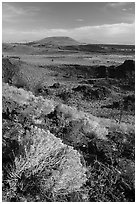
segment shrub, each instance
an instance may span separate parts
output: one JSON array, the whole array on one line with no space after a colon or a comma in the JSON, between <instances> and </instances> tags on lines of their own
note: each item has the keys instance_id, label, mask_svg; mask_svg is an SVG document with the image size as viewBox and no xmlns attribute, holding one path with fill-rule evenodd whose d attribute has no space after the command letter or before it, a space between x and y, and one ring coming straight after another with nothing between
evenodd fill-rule
<instances>
[{"instance_id":1,"label":"shrub","mask_svg":"<svg viewBox=\"0 0 137 204\"><path fill-rule=\"evenodd\" d=\"M30 92L10 86L6 84L3 87L3 150L4 158L3 167L3 201L52 201L96 201L94 202L103 201L134 201L135 197L134 173L135 141L133 126L122 123L118 124L110 119L98 118L92 115L77 110L76 108L54 102L54 101L45 99L41 96L36 97ZM68 144L74 147L67 146Z\"/></svg>"},{"instance_id":2,"label":"shrub","mask_svg":"<svg viewBox=\"0 0 137 204\"><path fill-rule=\"evenodd\" d=\"M123 193L120 188L117 184L120 180L120 172L116 169L112 167L107 166L97 160L93 163L93 165L89 167L89 176L88 183L90 190L90 201L93 202L115 202L126 201L126 199Z\"/></svg>"},{"instance_id":3,"label":"shrub","mask_svg":"<svg viewBox=\"0 0 137 204\"><path fill-rule=\"evenodd\" d=\"M43 130L35 127L35 128L32 127L30 132L28 136L31 142L25 144L25 156L15 157L15 167L11 173L7 181L9 185L12 190L12 194L18 194L20 191L24 196L28 192L33 195L35 188L38 193L42 192L42 196L47 195L49 192L54 195L54 197L58 195L71 193L77 191L79 191L82 186L86 180L86 169L82 165L80 159L80 154L75 150L71 147L67 146L62 143L60 139L58 139L48 132L46 132Z\"/></svg>"},{"instance_id":4,"label":"shrub","mask_svg":"<svg viewBox=\"0 0 137 204\"><path fill-rule=\"evenodd\" d=\"M11 83L12 85L13 81L12 80L15 75L17 75L17 74L19 71L19 67L15 65L14 66L8 58L2 58L2 74L3 82L7 83Z\"/></svg>"}]
</instances>

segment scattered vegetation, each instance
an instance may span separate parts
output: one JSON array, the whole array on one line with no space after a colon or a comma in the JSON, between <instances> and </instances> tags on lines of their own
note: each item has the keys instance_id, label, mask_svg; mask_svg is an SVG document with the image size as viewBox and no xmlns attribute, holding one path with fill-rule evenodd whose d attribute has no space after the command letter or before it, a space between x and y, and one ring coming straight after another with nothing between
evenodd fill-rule
<instances>
[{"instance_id":1,"label":"scattered vegetation","mask_svg":"<svg viewBox=\"0 0 137 204\"><path fill-rule=\"evenodd\" d=\"M59 104L52 100L45 99L41 96L34 96L31 92L16 88L3 83L3 201L17 202L21 201L32 202L40 201L51 202L62 202L66 201L77 202L131 202L135 200L135 176L134 168L135 146L134 127L121 123L119 124L108 119L103 119L85 113L67 105Z\"/></svg>"},{"instance_id":2,"label":"scattered vegetation","mask_svg":"<svg viewBox=\"0 0 137 204\"><path fill-rule=\"evenodd\" d=\"M77 64L67 64L56 66L49 66L39 65L39 67L30 65L17 59L13 56L11 59L3 56L3 60L2 111L2 178L3 201L8 202L104 202L135 202L135 138L134 123L123 122L124 117L129 118L134 117L135 107L135 81L134 77L135 73L135 63L131 60L127 60L121 65L116 67L76 65ZM76 45L75 47L67 46L68 49L86 49L87 51L92 47L98 52L99 46ZM27 45L21 45L25 51L28 45L31 52L33 45L44 48L45 44L37 45L35 41L34 43ZM114 46L115 47L107 46L107 52L115 52L120 47ZM17 46L9 47L5 44L3 49L17 49ZM54 80L56 77L65 77L60 83ZM47 82L50 75L52 79L49 84ZM116 120L113 119L116 114ZM102 47L102 51L106 49ZM113 115L112 119L109 115Z\"/></svg>"},{"instance_id":3,"label":"scattered vegetation","mask_svg":"<svg viewBox=\"0 0 137 204\"><path fill-rule=\"evenodd\" d=\"M11 84L13 83L12 79L13 81L13 77L15 77L19 71L19 67L15 65L13 65L9 59L5 57L3 57L2 60L2 76L3 82Z\"/></svg>"}]
</instances>

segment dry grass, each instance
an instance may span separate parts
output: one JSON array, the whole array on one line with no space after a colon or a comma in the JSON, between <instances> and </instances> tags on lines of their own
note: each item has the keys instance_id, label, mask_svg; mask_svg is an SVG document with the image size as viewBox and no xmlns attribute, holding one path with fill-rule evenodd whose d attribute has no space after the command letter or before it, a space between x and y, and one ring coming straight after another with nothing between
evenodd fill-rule
<instances>
[{"instance_id":1,"label":"dry grass","mask_svg":"<svg viewBox=\"0 0 137 204\"><path fill-rule=\"evenodd\" d=\"M20 156L15 158L15 168L10 174L8 181L10 187L14 193L17 193L17 188L19 188L21 192L25 193L30 187L30 193L33 186L33 189L35 185L39 186L40 190L43 194L47 194L50 190L50 193L56 195L72 193L72 192L79 191L82 186L86 181L86 168L83 167L81 163L81 157L79 153L71 147L63 144L61 140L57 138L49 132L35 127L35 128L32 127L30 132L28 136L29 138L29 143L25 147L25 153L24 157ZM35 183L34 181L33 177L35 179Z\"/></svg>"},{"instance_id":2,"label":"dry grass","mask_svg":"<svg viewBox=\"0 0 137 204\"><path fill-rule=\"evenodd\" d=\"M119 124L109 119L98 118L90 114L87 114L82 111L78 111L76 108L61 104L57 106L56 102L45 99L42 96L36 97L30 92L3 84L3 91L4 103L9 102L3 107L3 112L6 113L9 103L11 112L16 108L19 110L12 114L16 116L16 121L10 116L11 129L9 124L9 120L4 118L4 137L9 137L12 142L15 138L24 151L20 156L15 154L14 161L14 165L6 170L6 181L4 181L4 200L9 201L23 201L73 201L90 201L94 202L119 201L134 201L134 135L133 126L122 123ZM23 122L23 117L27 117L28 123ZM5 187L8 183L9 188ZM14 102L20 106L14 105ZM75 147L78 151L74 150ZM8 127L6 130L6 124ZM56 137L62 138L62 140ZM67 144L72 146L67 146Z\"/></svg>"}]
</instances>

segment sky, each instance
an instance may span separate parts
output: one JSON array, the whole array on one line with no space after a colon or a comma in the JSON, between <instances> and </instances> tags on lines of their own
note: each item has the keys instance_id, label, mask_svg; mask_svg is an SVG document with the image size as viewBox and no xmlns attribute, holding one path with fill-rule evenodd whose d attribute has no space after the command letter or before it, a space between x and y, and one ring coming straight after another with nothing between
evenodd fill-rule
<instances>
[{"instance_id":1,"label":"sky","mask_svg":"<svg viewBox=\"0 0 137 204\"><path fill-rule=\"evenodd\" d=\"M43 39L44 38L54 36L67 36L84 43L124 44L135 44L135 2L2 2L2 42L25 42Z\"/></svg>"}]
</instances>

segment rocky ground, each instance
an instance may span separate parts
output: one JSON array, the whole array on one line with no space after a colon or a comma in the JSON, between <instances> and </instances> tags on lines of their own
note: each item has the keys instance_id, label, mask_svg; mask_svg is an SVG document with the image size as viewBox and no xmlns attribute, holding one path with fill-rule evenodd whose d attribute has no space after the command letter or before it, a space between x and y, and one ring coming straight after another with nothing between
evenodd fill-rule
<instances>
[{"instance_id":1,"label":"rocky ground","mask_svg":"<svg viewBox=\"0 0 137 204\"><path fill-rule=\"evenodd\" d=\"M42 201L49 202L67 201L76 202L133 202L135 199L135 160L135 133L134 129L135 107L135 62L128 56L127 60L113 64L111 58L109 63L103 64L94 63L89 64L79 63L65 63L62 59L60 64L58 60L48 57L49 63L40 55L35 57L24 55L14 55L12 51L12 54L4 55L2 61L3 93L2 91L3 109L2 113L3 127L3 201L28 202Z\"/></svg>"}]
</instances>

